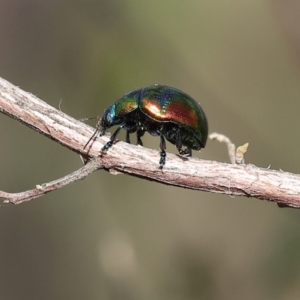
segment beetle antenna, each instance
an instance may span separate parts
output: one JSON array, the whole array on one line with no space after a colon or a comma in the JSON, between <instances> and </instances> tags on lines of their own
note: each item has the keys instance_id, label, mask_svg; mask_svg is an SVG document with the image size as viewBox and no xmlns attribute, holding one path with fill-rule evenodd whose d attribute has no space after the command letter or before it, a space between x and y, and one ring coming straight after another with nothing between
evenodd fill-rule
<instances>
[{"instance_id":1,"label":"beetle antenna","mask_svg":"<svg viewBox=\"0 0 300 300\"><path fill-rule=\"evenodd\" d=\"M91 140L95 138L95 137L100 131L99 121L98 120L96 127L96 129L88 141L85 145L83 149L84 150L91 141ZM98 116L90 117L81 119L81 121L85 122L85 121L97 118L99 119L100 118L99 114Z\"/></svg>"},{"instance_id":2,"label":"beetle antenna","mask_svg":"<svg viewBox=\"0 0 300 300\"><path fill-rule=\"evenodd\" d=\"M99 127L98 129L97 127L96 129L85 145L83 149L85 149L87 146L95 137L100 131Z\"/></svg>"},{"instance_id":3,"label":"beetle antenna","mask_svg":"<svg viewBox=\"0 0 300 300\"><path fill-rule=\"evenodd\" d=\"M89 120L96 119L94 118L99 118L99 116L94 116L92 117L88 117L79 119L79 121L84 122L88 121Z\"/></svg>"}]
</instances>

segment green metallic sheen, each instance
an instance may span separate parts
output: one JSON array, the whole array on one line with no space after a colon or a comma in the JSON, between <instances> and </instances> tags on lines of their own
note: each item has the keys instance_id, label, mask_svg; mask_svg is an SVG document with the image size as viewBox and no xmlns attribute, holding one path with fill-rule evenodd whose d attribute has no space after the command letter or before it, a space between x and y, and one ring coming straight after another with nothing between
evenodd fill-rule
<instances>
[{"instance_id":1,"label":"green metallic sheen","mask_svg":"<svg viewBox=\"0 0 300 300\"><path fill-rule=\"evenodd\" d=\"M126 114L129 113L138 108L139 99L140 95L140 90L135 90L137 91L133 91L125 95L117 101L114 105L114 114L119 117L121 117Z\"/></svg>"},{"instance_id":2,"label":"green metallic sheen","mask_svg":"<svg viewBox=\"0 0 300 300\"><path fill-rule=\"evenodd\" d=\"M121 129L126 130L126 142L130 143L130 134L135 132L137 137L137 144L143 146L141 138L146 131L154 136L160 136L160 157L159 166L162 170L166 160L166 144L165 139L175 145L178 151L181 156L192 156L192 150L199 150L205 147L208 135L208 123L204 112L199 104L193 99L182 91L171 87L156 84L132 91L123 96L114 103L106 110L97 124L96 130L84 147L84 149L97 134L104 135L108 129L115 125L119 126L112 135L110 139L102 148L100 152L105 152L114 144Z\"/></svg>"}]
</instances>

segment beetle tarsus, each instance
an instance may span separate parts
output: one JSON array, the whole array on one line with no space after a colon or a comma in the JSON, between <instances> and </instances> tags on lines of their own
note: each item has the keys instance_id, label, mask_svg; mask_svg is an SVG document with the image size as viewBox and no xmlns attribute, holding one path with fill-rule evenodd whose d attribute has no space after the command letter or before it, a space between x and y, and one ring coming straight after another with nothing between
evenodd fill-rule
<instances>
[{"instance_id":1,"label":"beetle tarsus","mask_svg":"<svg viewBox=\"0 0 300 300\"><path fill-rule=\"evenodd\" d=\"M113 145L113 141L111 140L105 144L101 149L101 152L107 152L108 149Z\"/></svg>"},{"instance_id":2,"label":"beetle tarsus","mask_svg":"<svg viewBox=\"0 0 300 300\"><path fill-rule=\"evenodd\" d=\"M182 149L180 149L182 148L178 149L178 151L181 156L188 157L192 156L192 150L190 148Z\"/></svg>"},{"instance_id":3,"label":"beetle tarsus","mask_svg":"<svg viewBox=\"0 0 300 300\"><path fill-rule=\"evenodd\" d=\"M159 169L163 169L164 164L165 166L166 158L166 154L165 150L162 150L160 154Z\"/></svg>"}]
</instances>

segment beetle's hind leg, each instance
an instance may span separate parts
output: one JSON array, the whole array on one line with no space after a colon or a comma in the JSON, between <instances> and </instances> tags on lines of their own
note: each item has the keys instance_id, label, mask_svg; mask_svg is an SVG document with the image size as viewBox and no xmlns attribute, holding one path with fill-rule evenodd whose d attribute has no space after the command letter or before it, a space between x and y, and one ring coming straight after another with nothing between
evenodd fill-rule
<instances>
[{"instance_id":1,"label":"beetle's hind leg","mask_svg":"<svg viewBox=\"0 0 300 300\"><path fill-rule=\"evenodd\" d=\"M175 145L179 153L179 155L186 157L188 157L192 155L192 150L189 148L182 149L182 138L181 131L179 130L177 130L176 135Z\"/></svg>"},{"instance_id":2,"label":"beetle's hind leg","mask_svg":"<svg viewBox=\"0 0 300 300\"><path fill-rule=\"evenodd\" d=\"M190 148L187 148L183 149L178 149L178 151L181 156L188 157L192 156L192 150Z\"/></svg>"}]
</instances>

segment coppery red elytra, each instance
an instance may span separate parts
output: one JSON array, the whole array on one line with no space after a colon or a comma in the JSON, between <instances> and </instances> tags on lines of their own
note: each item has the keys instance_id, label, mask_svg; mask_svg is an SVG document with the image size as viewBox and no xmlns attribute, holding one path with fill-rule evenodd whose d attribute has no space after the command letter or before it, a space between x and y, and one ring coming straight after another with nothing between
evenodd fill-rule
<instances>
[{"instance_id":1,"label":"coppery red elytra","mask_svg":"<svg viewBox=\"0 0 300 300\"><path fill-rule=\"evenodd\" d=\"M118 125L118 127L111 136L109 141L102 147L101 152L105 153L115 142L121 129L126 129L126 142L130 144L130 134L136 132L137 140L137 144L143 146L141 138L146 131L154 136L160 136L160 153L159 168L162 169L166 161L166 140L175 145L180 155L185 157L192 155L192 150L199 150L205 147L208 134L208 124L206 116L203 110L199 104L187 94L175 88L162 85L155 84L131 91L123 96L110 106L104 113L98 122L94 133L83 148L85 148L98 133L102 137L110 127Z\"/></svg>"}]
</instances>

